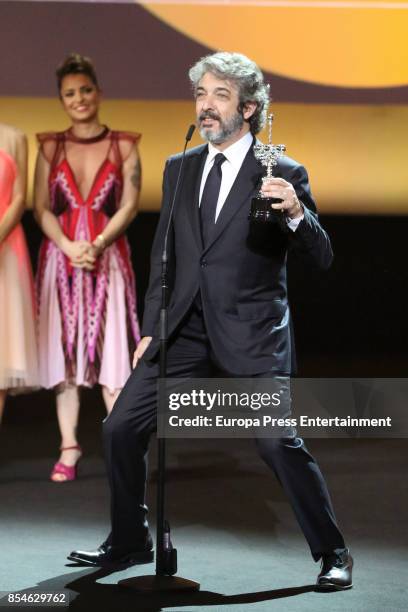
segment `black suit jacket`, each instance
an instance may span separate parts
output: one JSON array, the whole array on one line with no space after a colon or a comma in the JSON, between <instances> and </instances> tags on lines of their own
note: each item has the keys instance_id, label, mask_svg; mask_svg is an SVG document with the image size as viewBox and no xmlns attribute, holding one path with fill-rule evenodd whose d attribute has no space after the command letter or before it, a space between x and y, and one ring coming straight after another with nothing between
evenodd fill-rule
<instances>
[{"instance_id":1,"label":"black suit jacket","mask_svg":"<svg viewBox=\"0 0 408 612\"><path fill-rule=\"evenodd\" d=\"M251 146L215 224L212 237L205 249L202 244L199 213L199 190L202 173L208 149L206 144L187 151L183 179L179 189L174 218L169 238L170 268L169 336L176 330L200 290L205 323L212 348L220 364L228 371L241 375L249 375L269 371L291 374L293 362L290 314L287 300L286 261L288 248L296 249L303 258L324 269L332 262L332 250L328 236L319 223L305 168L288 157L282 157L273 173L292 183L299 199L305 207L305 216L294 233L288 227L285 232L275 224L250 223L248 217L252 198L260 187L263 168L255 158ZM167 161L164 174L162 210L152 249L150 280L145 302L142 334L154 337L144 356L148 361L156 356L159 344L158 334L161 299L161 258L164 236L182 155L176 155Z\"/></svg>"}]
</instances>

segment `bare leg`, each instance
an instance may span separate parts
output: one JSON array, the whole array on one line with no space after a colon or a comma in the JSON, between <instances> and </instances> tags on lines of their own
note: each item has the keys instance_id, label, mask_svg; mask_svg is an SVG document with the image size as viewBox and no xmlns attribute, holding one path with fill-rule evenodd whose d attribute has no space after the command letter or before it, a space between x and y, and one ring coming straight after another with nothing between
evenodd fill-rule
<instances>
[{"instance_id":1,"label":"bare leg","mask_svg":"<svg viewBox=\"0 0 408 612\"><path fill-rule=\"evenodd\" d=\"M103 386L102 389L102 393L108 415L112 410L113 406L121 390L122 389L117 389L112 393L107 387Z\"/></svg>"},{"instance_id":2,"label":"bare leg","mask_svg":"<svg viewBox=\"0 0 408 612\"><path fill-rule=\"evenodd\" d=\"M79 415L79 396L78 387L74 386L68 386L62 391L57 393L56 399L57 407L57 415L59 427L61 435L61 448L76 446L78 443L76 435ZM81 454L80 450L74 449L72 450L62 451L59 460L61 462L68 466L72 466L76 464ZM52 479L55 481L63 481L67 478L62 474L55 474Z\"/></svg>"},{"instance_id":3,"label":"bare leg","mask_svg":"<svg viewBox=\"0 0 408 612\"><path fill-rule=\"evenodd\" d=\"M7 393L7 391L3 389L1 389L0 392L0 425L2 420L3 415L5 402Z\"/></svg>"}]
</instances>

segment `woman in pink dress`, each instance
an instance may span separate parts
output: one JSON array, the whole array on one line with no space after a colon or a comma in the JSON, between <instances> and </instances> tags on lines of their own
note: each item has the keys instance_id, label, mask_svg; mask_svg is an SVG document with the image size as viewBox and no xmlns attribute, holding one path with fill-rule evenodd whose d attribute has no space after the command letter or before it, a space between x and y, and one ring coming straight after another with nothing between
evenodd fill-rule
<instances>
[{"instance_id":1,"label":"woman in pink dress","mask_svg":"<svg viewBox=\"0 0 408 612\"><path fill-rule=\"evenodd\" d=\"M35 311L34 288L30 261L22 228L19 222L24 211L27 173L27 146L26 139L22 132L13 127L0 124L0 422L2 417L7 391L15 392L38 386L36 339L34 317Z\"/></svg>"},{"instance_id":2,"label":"woman in pink dress","mask_svg":"<svg viewBox=\"0 0 408 612\"><path fill-rule=\"evenodd\" d=\"M140 185L140 164L136 146L140 138L139 134L113 131L100 123L98 114L101 94L93 65L88 58L74 54L68 57L57 71L58 86L62 105L72 124L65 132L38 134L40 149L37 160L35 180L35 206L37 219L46 237L41 247L37 275L37 292L39 307L39 348L40 380L43 387L56 389L57 414L61 437L61 454L51 473L51 479L57 483L76 479L76 465L82 454L76 435L79 411L79 387L100 384L108 414L131 371L130 357L140 338L136 307L136 291L129 246L124 232L136 215Z\"/></svg>"}]
</instances>

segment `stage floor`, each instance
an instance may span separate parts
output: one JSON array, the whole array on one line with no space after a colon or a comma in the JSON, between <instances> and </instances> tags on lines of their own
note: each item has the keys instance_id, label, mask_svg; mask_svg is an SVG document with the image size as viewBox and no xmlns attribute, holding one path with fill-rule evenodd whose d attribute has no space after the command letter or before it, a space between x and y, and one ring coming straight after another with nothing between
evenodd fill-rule
<instances>
[{"instance_id":1,"label":"stage floor","mask_svg":"<svg viewBox=\"0 0 408 612\"><path fill-rule=\"evenodd\" d=\"M172 524L174 545L178 548L179 575L201 582L201 591L193 594L140 595L117 585L122 578L154 573L154 564L139 566L115 573L72 566L65 556L74 548L96 548L107 535L109 510L108 493L100 441L100 427L104 414L101 400L92 392L85 393L80 425L80 439L85 451L77 482L58 485L47 481L56 453L58 439L51 394L43 392L30 397L13 399L8 403L5 421L0 433L0 559L0 589L3 593L0 608L5 605L4 592L63 591L69 593L72 610L128 611L240 611L325 611L380 612L407 609L406 580L407 539L407 446L405 440L311 440L306 443L318 460L327 480L339 521L355 559L354 588L348 592L323 594L314 592L313 587L319 567L312 559L305 541L277 481L258 457L252 440L183 440L169 442L168 460L169 476L167 515ZM151 527L154 535L156 455L153 443L150 464L149 505L151 509Z\"/></svg>"}]
</instances>

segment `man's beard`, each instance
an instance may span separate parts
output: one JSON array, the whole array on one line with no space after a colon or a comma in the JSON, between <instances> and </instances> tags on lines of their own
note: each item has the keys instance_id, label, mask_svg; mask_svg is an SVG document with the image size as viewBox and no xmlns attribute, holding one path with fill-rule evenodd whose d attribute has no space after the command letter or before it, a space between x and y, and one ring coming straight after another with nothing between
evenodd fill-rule
<instances>
[{"instance_id":1,"label":"man's beard","mask_svg":"<svg viewBox=\"0 0 408 612\"><path fill-rule=\"evenodd\" d=\"M218 114L210 110L202 112L198 118L198 126L201 137L208 142L215 145L224 143L234 134L240 131L243 125L244 121L242 114L238 111L231 117L225 120L221 119ZM208 117L218 121L219 125L218 129L201 127L199 122Z\"/></svg>"}]
</instances>

